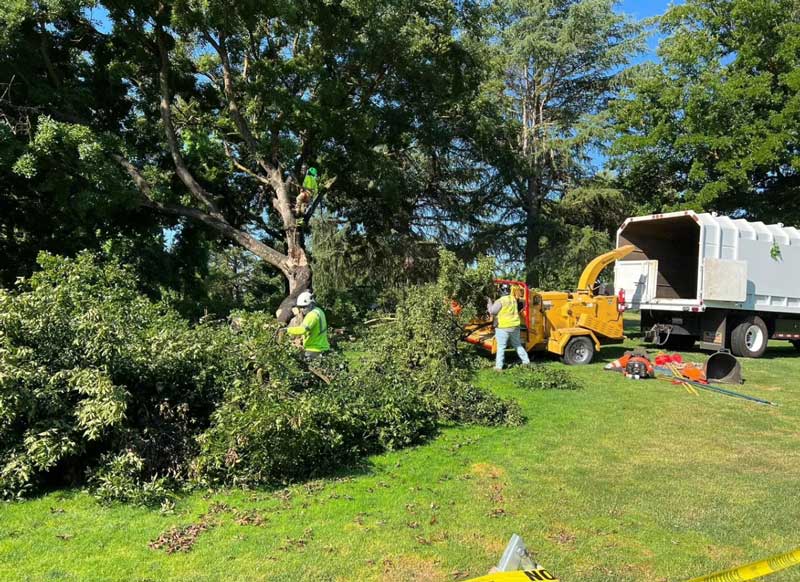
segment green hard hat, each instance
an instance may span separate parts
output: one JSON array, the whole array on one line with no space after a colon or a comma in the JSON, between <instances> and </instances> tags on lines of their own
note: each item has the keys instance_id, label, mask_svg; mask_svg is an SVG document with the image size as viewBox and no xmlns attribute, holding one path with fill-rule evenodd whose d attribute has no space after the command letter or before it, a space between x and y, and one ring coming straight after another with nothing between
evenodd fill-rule
<instances>
[{"instance_id":1,"label":"green hard hat","mask_svg":"<svg viewBox=\"0 0 800 582\"><path fill-rule=\"evenodd\" d=\"M307 173L312 176L316 177L317 175L317 169L314 167L310 167Z\"/></svg>"}]
</instances>

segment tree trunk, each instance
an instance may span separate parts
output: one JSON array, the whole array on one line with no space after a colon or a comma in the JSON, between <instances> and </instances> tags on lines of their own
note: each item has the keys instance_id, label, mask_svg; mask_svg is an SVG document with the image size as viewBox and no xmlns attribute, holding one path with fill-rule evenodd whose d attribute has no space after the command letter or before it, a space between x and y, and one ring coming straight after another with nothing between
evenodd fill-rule
<instances>
[{"instance_id":1,"label":"tree trunk","mask_svg":"<svg viewBox=\"0 0 800 582\"><path fill-rule=\"evenodd\" d=\"M539 225L540 204L538 182L535 178L529 178L527 182L526 204L525 241L525 251L526 283L533 288L539 285L539 275L537 270L534 266L534 262L539 255L540 250L539 243L540 236Z\"/></svg>"},{"instance_id":2,"label":"tree trunk","mask_svg":"<svg viewBox=\"0 0 800 582\"><path fill-rule=\"evenodd\" d=\"M286 245L286 254L266 244L250 233L231 224L217 206L216 198L195 179L183 157L180 141L172 120L169 53L170 37L162 24L157 23L156 34L160 64L158 78L160 89L159 107L166 140L177 175L194 198L203 208L161 203L152 198L152 187L139 170L120 154L113 157L128 173L143 196L142 205L164 212L196 220L216 230L276 268L287 278L288 295L280 304L275 316L282 323L286 323L293 317L291 312L298 295L311 286L311 271L304 245L302 229L298 228L290 193L291 178L285 178L279 165L260 156L259 144L240 111L236 99L224 32L216 42L209 33L206 38L219 54L224 71L224 91L227 96L230 114L243 141L254 155L263 174L247 169L225 148L235 166L271 188L274 193L272 204L281 219Z\"/></svg>"},{"instance_id":3,"label":"tree trunk","mask_svg":"<svg viewBox=\"0 0 800 582\"><path fill-rule=\"evenodd\" d=\"M307 265L303 266L298 266L293 267L290 275L287 275L287 279L288 295L281 303L277 310L276 315L277 319L282 323L288 323L292 318L292 309L295 305L298 297L302 292L309 289L311 285L311 269Z\"/></svg>"}]
</instances>

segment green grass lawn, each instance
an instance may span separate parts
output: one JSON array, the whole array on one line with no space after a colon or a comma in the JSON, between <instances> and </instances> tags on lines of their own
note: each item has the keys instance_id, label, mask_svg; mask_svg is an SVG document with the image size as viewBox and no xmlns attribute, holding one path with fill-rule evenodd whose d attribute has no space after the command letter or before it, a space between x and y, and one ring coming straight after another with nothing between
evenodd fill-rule
<instances>
[{"instance_id":1,"label":"green grass lawn","mask_svg":"<svg viewBox=\"0 0 800 582\"><path fill-rule=\"evenodd\" d=\"M631 381L601 368L622 349L609 347L593 366L570 369L585 387L579 391L530 392L514 387L514 371L498 375L482 370L478 379L482 385L520 402L528 421L517 428L450 428L424 446L375 457L342 478L305 483L280 491L198 492L178 500L172 513L125 506L102 507L82 491L59 491L25 502L0 505L0 580L138 581L273 580L458 580L485 573L498 559L511 533L520 533L541 562L565 581L679 581L800 546L800 358L788 344L776 343L762 360L742 362L747 382L741 391L781 403L775 409L703 392L697 397L662 381ZM191 551L168 554L147 545L168 528L203 522L210 526L199 534ZM800 580L800 568L772 576L770 582Z\"/></svg>"}]
</instances>

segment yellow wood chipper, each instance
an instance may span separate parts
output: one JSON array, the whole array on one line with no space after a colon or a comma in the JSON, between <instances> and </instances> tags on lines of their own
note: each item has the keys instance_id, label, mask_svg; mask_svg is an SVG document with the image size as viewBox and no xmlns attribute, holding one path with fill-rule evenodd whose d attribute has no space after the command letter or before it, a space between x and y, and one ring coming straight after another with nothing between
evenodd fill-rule
<instances>
[{"instance_id":1,"label":"yellow wood chipper","mask_svg":"<svg viewBox=\"0 0 800 582\"><path fill-rule=\"evenodd\" d=\"M574 292L533 291L525 282L497 279L495 285L506 284L511 286L512 295L523 303L520 315L522 321L521 340L527 351L547 351L561 357L564 363L571 365L589 364L603 343L619 343L624 339L623 320L625 297L618 295L594 295L594 289L597 279L604 268L634 251L634 246L624 246L596 257L585 268L579 280L577 288ZM492 318L487 317L473 321L465 327L466 341L489 351L493 354L497 351Z\"/></svg>"}]
</instances>

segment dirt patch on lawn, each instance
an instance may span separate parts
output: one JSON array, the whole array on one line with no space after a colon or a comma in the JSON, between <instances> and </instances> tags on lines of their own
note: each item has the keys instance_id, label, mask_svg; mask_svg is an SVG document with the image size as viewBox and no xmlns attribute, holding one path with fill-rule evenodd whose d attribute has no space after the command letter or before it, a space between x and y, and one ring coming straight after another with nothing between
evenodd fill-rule
<instances>
[{"instance_id":1,"label":"dirt patch on lawn","mask_svg":"<svg viewBox=\"0 0 800 582\"><path fill-rule=\"evenodd\" d=\"M478 531L473 531L456 534L454 531L454 538L463 545L483 549L488 555L500 557L505 549L508 542L507 539L489 536L482 532Z\"/></svg>"},{"instance_id":2,"label":"dirt patch on lawn","mask_svg":"<svg viewBox=\"0 0 800 582\"><path fill-rule=\"evenodd\" d=\"M487 463L476 463L471 466L471 473L480 478L491 479L499 479L505 475L505 471L503 468Z\"/></svg>"},{"instance_id":3,"label":"dirt patch on lawn","mask_svg":"<svg viewBox=\"0 0 800 582\"><path fill-rule=\"evenodd\" d=\"M425 559L417 556L409 555L403 555L384 559L382 563L383 571L380 579L386 582L437 582L448 578L444 572L440 569L437 561L430 559Z\"/></svg>"}]
</instances>

